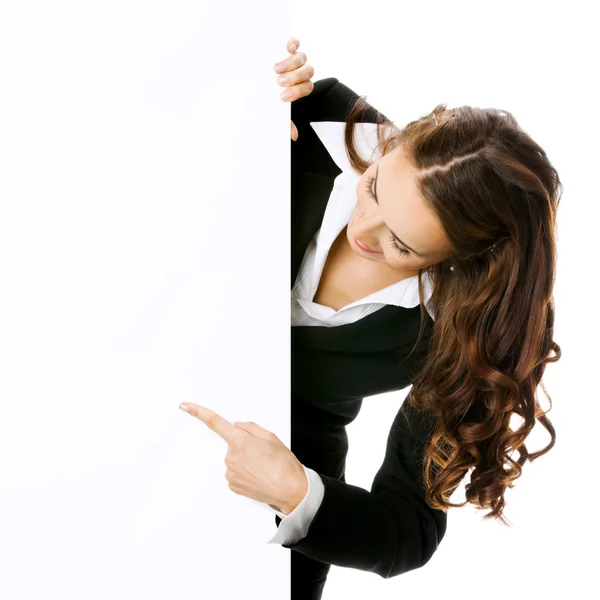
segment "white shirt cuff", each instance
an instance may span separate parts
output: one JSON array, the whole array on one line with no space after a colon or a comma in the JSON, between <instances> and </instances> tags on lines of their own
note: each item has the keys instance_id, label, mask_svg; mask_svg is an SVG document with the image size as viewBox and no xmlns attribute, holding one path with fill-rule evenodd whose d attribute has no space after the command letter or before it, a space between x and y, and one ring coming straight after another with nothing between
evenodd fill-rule
<instances>
[{"instance_id":1,"label":"white shirt cuff","mask_svg":"<svg viewBox=\"0 0 600 600\"><path fill-rule=\"evenodd\" d=\"M310 525L322 501L324 494L324 485L318 473L313 470L302 465L308 480L308 489L304 498L292 512L286 515L279 511L271 509L279 515L282 520L279 525L276 533L268 543L289 544L299 540L306 536Z\"/></svg>"}]
</instances>

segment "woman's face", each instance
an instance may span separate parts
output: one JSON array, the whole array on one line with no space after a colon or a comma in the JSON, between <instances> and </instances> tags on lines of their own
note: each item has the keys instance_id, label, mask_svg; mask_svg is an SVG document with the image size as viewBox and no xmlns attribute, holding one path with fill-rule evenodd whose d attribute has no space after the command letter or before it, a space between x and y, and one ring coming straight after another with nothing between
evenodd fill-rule
<instances>
[{"instance_id":1,"label":"woman's face","mask_svg":"<svg viewBox=\"0 0 600 600\"><path fill-rule=\"evenodd\" d=\"M450 245L439 220L427 207L418 193L415 181L416 172L406 159L400 145L367 169L357 184L357 203L347 227L348 244L356 254L368 260L383 263L394 269L405 271L424 269L447 258L450 253ZM357 241L363 243L375 252L359 248ZM399 239L393 238L394 233Z\"/></svg>"}]
</instances>

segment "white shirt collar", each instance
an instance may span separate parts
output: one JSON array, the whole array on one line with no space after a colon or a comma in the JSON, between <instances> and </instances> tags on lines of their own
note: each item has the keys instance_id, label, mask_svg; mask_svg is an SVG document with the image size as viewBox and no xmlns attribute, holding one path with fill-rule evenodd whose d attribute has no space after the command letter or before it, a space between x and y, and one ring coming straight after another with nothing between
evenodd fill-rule
<instances>
[{"instance_id":1,"label":"white shirt collar","mask_svg":"<svg viewBox=\"0 0 600 600\"><path fill-rule=\"evenodd\" d=\"M310 124L336 164L341 169L343 173L350 172L356 174L360 177L361 174L355 171L352 167L347 154L344 143L344 139L346 126L346 122L338 122L325 121L321 122L311 122ZM380 158L380 153L375 153L375 147L377 143L376 128L376 124L372 123L356 123L354 135L356 149L361 156L367 160L374 161Z\"/></svg>"}]
</instances>

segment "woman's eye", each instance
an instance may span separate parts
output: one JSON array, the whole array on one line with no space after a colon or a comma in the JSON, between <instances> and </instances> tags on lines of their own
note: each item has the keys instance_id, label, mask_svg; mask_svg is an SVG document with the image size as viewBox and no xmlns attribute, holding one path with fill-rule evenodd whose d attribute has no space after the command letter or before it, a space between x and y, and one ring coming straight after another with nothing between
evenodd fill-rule
<instances>
[{"instance_id":1,"label":"woman's eye","mask_svg":"<svg viewBox=\"0 0 600 600\"><path fill-rule=\"evenodd\" d=\"M390 244L393 249L401 256L406 256L410 254L410 252L398 246L392 234L390 240ZM373 201L377 203L376 198L372 190L372 184L376 178L373 177L368 177L366 183L366 190L368 195Z\"/></svg>"},{"instance_id":2,"label":"woman's eye","mask_svg":"<svg viewBox=\"0 0 600 600\"><path fill-rule=\"evenodd\" d=\"M374 182L375 178L370 176L367 180L366 185L366 190L368 195L372 200L376 202L376 199L374 193L373 195L372 186L373 181Z\"/></svg>"},{"instance_id":3,"label":"woman's eye","mask_svg":"<svg viewBox=\"0 0 600 600\"><path fill-rule=\"evenodd\" d=\"M405 256L410 254L410 252L398 246L393 236L391 236L390 241L391 241L391 245L401 256Z\"/></svg>"}]
</instances>

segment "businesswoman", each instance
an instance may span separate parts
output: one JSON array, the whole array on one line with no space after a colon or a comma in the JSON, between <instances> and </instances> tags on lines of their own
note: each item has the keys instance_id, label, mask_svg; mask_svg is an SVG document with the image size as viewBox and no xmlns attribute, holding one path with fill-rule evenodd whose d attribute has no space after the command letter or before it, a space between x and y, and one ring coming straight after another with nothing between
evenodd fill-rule
<instances>
[{"instance_id":1,"label":"businesswoman","mask_svg":"<svg viewBox=\"0 0 600 600\"><path fill-rule=\"evenodd\" d=\"M291 91L291 110L291 452L256 424L238 424L251 438L211 413L213 428L228 439L250 443L251 452L236 452L235 457L260 456L252 468L234 469L232 490L257 498L277 498L270 483L289 473L303 485L291 486L286 505L267 502L275 512L276 533L271 541L291 549L291 600L319 600L331 565L360 569L388 579L427 564L445 535L448 508L470 503L506 525L504 493L520 475L523 465L549 451L555 443L555 431L535 396L547 363L561 359L561 348L553 341L556 249L556 215L562 191L559 177L543 149L522 130L511 113L492 108L436 106L430 113L400 128L333 76L311 83L313 72L296 40L289 40L282 85ZM381 465L368 491L345 481L346 426L357 417L364 398L413 385L391 425ZM529 454L524 442L538 419L551 437L547 447ZM466 501L458 505L449 498L467 474Z\"/></svg>"},{"instance_id":2,"label":"businesswoman","mask_svg":"<svg viewBox=\"0 0 600 600\"><path fill-rule=\"evenodd\" d=\"M313 72L297 46L285 62L287 80L281 86L292 89L291 205L292 365L292 451L305 468L310 484L308 494L292 513L275 516L279 531L290 520L283 546L292 549L292 598L319 599L331 564L370 571L387 578L425 565L445 534L448 507L471 503L503 523L504 493L520 475L524 464L551 450L556 432L535 397L547 363L561 359L561 347L553 340L557 210L562 192L559 176L543 149L521 128L510 112L489 108L435 106L432 112L399 128L335 77L310 82ZM358 415L363 398L413 384L390 428L384 460L369 491L345 482L344 469L348 447L345 426ZM551 437L547 447L529 454L524 442L538 419ZM470 471L463 504L450 503L449 497ZM520 418L511 428L513 414Z\"/></svg>"}]
</instances>

